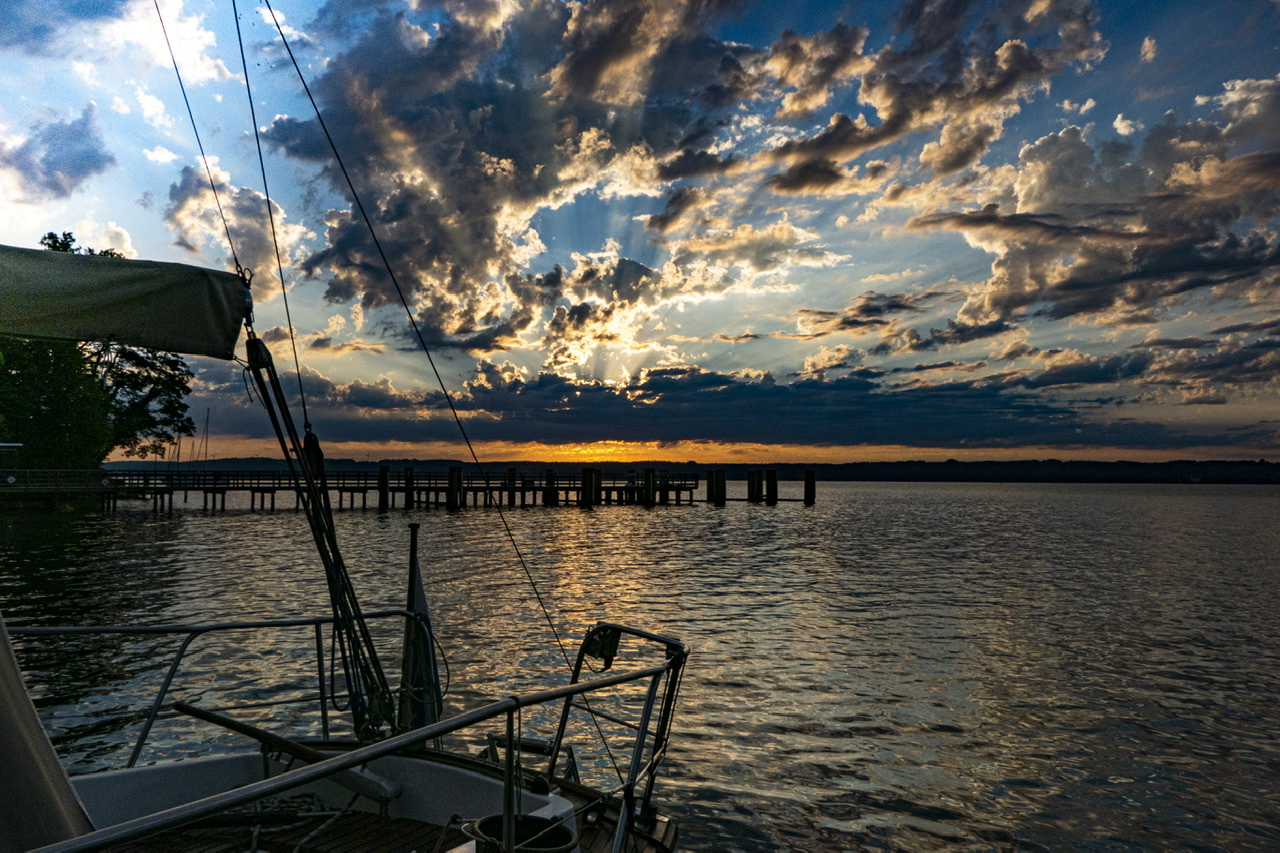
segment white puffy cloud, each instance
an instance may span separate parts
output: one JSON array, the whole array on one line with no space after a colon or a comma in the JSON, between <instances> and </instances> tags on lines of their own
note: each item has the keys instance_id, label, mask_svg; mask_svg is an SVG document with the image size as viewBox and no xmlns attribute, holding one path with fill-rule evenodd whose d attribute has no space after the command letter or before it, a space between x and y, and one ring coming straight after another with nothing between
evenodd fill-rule
<instances>
[{"instance_id":1,"label":"white puffy cloud","mask_svg":"<svg viewBox=\"0 0 1280 853\"><path fill-rule=\"evenodd\" d=\"M154 66L170 67L171 60L165 37L166 31L185 83L196 85L215 80L228 80L233 76L222 60L212 55L216 40L214 33L205 27L202 16L187 14L184 0L159 0L159 8L164 20L164 32L158 19L154 0L127 0L114 16L86 32L86 41L93 49L115 54L127 53L144 58Z\"/></svg>"},{"instance_id":2,"label":"white puffy cloud","mask_svg":"<svg viewBox=\"0 0 1280 853\"><path fill-rule=\"evenodd\" d=\"M149 161L159 163L171 163L180 156L162 146L158 146L152 149L144 149L143 153Z\"/></svg>"},{"instance_id":3,"label":"white puffy cloud","mask_svg":"<svg viewBox=\"0 0 1280 853\"><path fill-rule=\"evenodd\" d=\"M143 87L139 86L134 91L135 98L146 121L154 127L161 129L167 129L173 127L175 123L173 118L169 115L163 101L146 91Z\"/></svg>"},{"instance_id":4,"label":"white puffy cloud","mask_svg":"<svg viewBox=\"0 0 1280 853\"><path fill-rule=\"evenodd\" d=\"M1113 123L1113 127L1121 136L1129 136L1143 129L1143 124L1139 121L1126 119L1122 113L1117 115Z\"/></svg>"}]
</instances>

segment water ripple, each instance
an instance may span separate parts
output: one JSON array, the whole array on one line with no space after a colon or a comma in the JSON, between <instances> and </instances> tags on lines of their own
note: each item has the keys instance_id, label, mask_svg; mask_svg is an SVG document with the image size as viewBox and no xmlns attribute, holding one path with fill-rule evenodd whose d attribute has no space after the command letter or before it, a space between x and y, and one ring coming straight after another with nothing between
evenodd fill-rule
<instances>
[{"instance_id":1,"label":"water ripple","mask_svg":"<svg viewBox=\"0 0 1280 853\"><path fill-rule=\"evenodd\" d=\"M822 484L819 505L526 510L507 516L560 635L574 639L599 617L680 635L694 650L662 794L682 821L685 846L691 851L862 850L1258 850L1279 848L1280 714L1280 527L1272 522L1277 491L1271 488L916 484ZM113 516L0 516L0 605L12 624L171 621L314 614L323 585L296 515L232 510L222 514L121 512ZM407 520L420 521L434 616L454 681L453 709L540 684L539 670L560 666L549 629L490 510L413 514L341 513L338 521L358 589L371 607L396 607L402 600ZM19 649L42 715L69 762L90 769L121 753L129 733L107 722L109 712L133 709L157 678L161 644L118 640L94 647L78 640ZM287 652L244 643L199 652L209 672L236 655L243 662L206 688L251 691L261 671L291 666ZM307 672L297 671L289 689L305 691ZM175 749L188 729L165 734Z\"/></svg>"}]
</instances>

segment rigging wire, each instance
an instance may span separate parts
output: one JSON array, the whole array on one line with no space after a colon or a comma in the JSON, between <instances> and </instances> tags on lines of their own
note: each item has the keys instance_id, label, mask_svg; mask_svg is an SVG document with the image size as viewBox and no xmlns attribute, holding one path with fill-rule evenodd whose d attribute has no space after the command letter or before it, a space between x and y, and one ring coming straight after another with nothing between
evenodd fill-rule
<instances>
[{"instance_id":1,"label":"rigging wire","mask_svg":"<svg viewBox=\"0 0 1280 853\"><path fill-rule=\"evenodd\" d=\"M339 169L346 183L354 203L364 221L374 245L406 315L411 329L427 359L439 387L476 468L483 474L483 468L448 389L442 377L419 325L374 228L372 221L357 191L330 132L270 1L263 0L303 88L308 98ZM567 666L572 669L570 657L545 601L520 548L505 513L499 504L498 511L504 530L541 609L558 648Z\"/></svg>"},{"instance_id":2,"label":"rigging wire","mask_svg":"<svg viewBox=\"0 0 1280 853\"><path fill-rule=\"evenodd\" d=\"M156 12L188 115L210 186L237 272L243 277L244 273L237 256L234 243L209 162L202 143L191 105L179 68L159 4L159 0L153 0Z\"/></svg>"},{"instance_id":3,"label":"rigging wire","mask_svg":"<svg viewBox=\"0 0 1280 853\"><path fill-rule=\"evenodd\" d=\"M254 333L251 314L246 312L245 322L249 365L257 385L258 395L269 416L305 512L326 573L335 620L338 652L347 673L353 665L360 678L347 678L348 691L355 706L357 730L362 740L368 735L376 737L380 724L395 719L390 703L390 691L338 546L327 490L323 487L323 457L308 421L305 441L298 435L267 347ZM240 264L228 222L198 130L158 0L153 0L217 207L236 269L247 290L253 274ZM247 90L248 73L237 9L232 0ZM271 216L271 229L282 286L284 278L274 220ZM259 154L265 187L265 165L259 140ZM254 115L255 139L259 135ZM299 368L298 373L300 393L302 388ZM271 201L267 194L269 218ZM290 336L294 337L290 318Z\"/></svg>"},{"instance_id":4,"label":"rigging wire","mask_svg":"<svg viewBox=\"0 0 1280 853\"><path fill-rule=\"evenodd\" d=\"M240 22L237 0L231 0L247 97L256 146L271 237L289 335L305 431L310 432L311 426L303 384L294 326L292 322L284 271L266 170L261 138L259 131Z\"/></svg>"}]
</instances>

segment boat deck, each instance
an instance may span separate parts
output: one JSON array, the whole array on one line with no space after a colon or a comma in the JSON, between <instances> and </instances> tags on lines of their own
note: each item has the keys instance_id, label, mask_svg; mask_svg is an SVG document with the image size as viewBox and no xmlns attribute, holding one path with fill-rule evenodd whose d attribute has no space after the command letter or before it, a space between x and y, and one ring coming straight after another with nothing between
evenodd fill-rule
<instances>
[{"instance_id":1,"label":"boat deck","mask_svg":"<svg viewBox=\"0 0 1280 853\"><path fill-rule=\"evenodd\" d=\"M389 818L366 812L350 812L337 816L317 816L273 826L270 822L239 826L200 826L177 829L145 839L111 847L109 853L242 853L247 850L268 853L400 853L447 851L470 840L458 828L446 828L406 818Z\"/></svg>"},{"instance_id":2,"label":"boat deck","mask_svg":"<svg viewBox=\"0 0 1280 853\"><path fill-rule=\"evenodd\" d=\"M108 847L109 853L241 853L251 850L266 853L430 853L444 853L467 843L471 839L456 827L445 827L405 818L390 818L367 812L349 812L336 816L323 815L289 820L284 823L272 821L269 815L258 815L258 822L239 825L199 825L165 832L145 839ZM660 818L649 839L636 839L624 848L631 853L665 853L675 849L677 830L675 823ZM582 827L579 839L580 853L604 853L612 850L615 823L606 816L593 825Z\"/></svg>"}]
</instances>

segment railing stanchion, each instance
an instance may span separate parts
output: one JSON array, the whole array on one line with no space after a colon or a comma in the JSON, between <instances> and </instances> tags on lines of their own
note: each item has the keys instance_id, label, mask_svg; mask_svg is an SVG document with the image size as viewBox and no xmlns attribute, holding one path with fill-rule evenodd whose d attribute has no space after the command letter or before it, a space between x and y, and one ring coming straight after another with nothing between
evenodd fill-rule
<instances>
[{"instance_id":1,"label":"railing stanchion","mask_svg":"<svg viewBox=\"0 0 1280 853\"><path fill-rule=\"evenodd\" d=\"M318 675L319 697L321 716L322 736L326 741L329 736L328 703L324 658L324 651L322 631L322 623L317 622L314 627L314 631L316 647L316 656Z\"/></svg>"},{"instance_id":2,"label":"railing stanchion","mask_svg":"<svg viewBox=\"0 0 1280 853\"><path fill-rule=\"evenodd\" d=\"M504 796L502 830L504 851L515 851L515 816L519 810L518 789L515 779L516 771L515 767L516 745L514 729L515 714L518 707L518 697L513 697L517 704L506 713L506 748L504 782Z\"/></svg>"},{"instance_id":3,"label":"railing stanchion","mask_svg":"<svg viewBox=\"0 0 1280 853\"><path fill-rule=\"evenodd\" d=\"M201 632L193 632L188 635L179 648L151 707L141 732L125 767L131 768L135 766L151 729L158 716L160 708L189 646Z\"/></svg>"}]
</instances>

